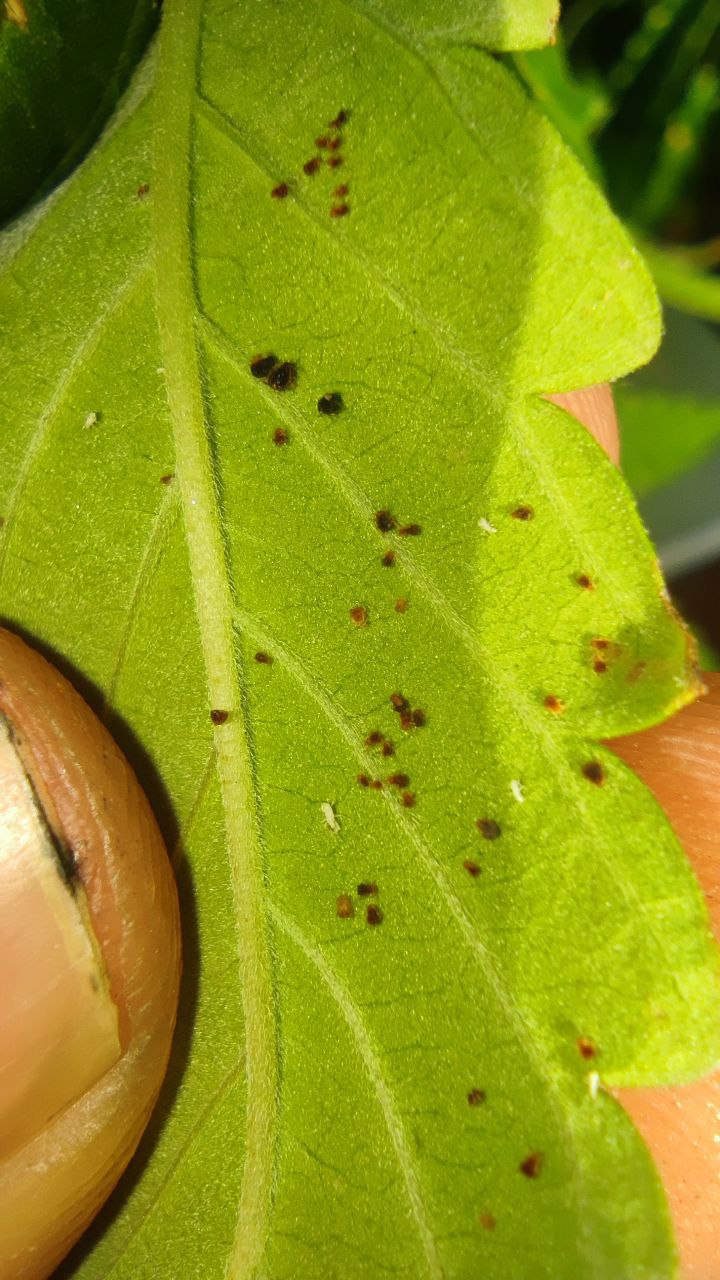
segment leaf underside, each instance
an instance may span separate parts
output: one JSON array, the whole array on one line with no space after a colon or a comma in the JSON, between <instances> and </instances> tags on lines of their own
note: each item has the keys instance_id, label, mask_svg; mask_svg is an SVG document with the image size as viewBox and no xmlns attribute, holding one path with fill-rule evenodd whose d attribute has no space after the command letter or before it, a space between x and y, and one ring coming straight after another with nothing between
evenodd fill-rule
<instances>
[{"instance_id":1,"label":"leaf underside","mask_svg":"<svg viewBox=\"0 0 720 1280\"><path fill-rule=\"evenodd\" d=\"M666 607L654 558L620 477L581 428L540 395L620 375L652 354L659 324L646 272L589 182L506 70L459 35L386 5L169 2L160 41L106 139L40 217L6 237L0 286L4 326L0 608L74 665L104 699L147 784L156 770L172 810L186 918L186 990L174 1083L141 1170L118 1196L110 1220L67 1270L77 1276L334 1280L341 1277L653 1278L674 1275L674 1251L657 1174L625 1115L598 1083L648 1083L697 1075L718 1057L716 963L699 894L678 846L648 792L598 741L659 720L698 689L684 633ZM297 387L278 392L250 373L251 358L268 352L297 365ZM400 693L425 722L411 728L389 699ZM339 393L341 413L319 413L319 398ZM323 135L342 138L337 151L314 146ZM393 513L395 530L377 528L380 511Z\"/></svg>"}]
</instances>

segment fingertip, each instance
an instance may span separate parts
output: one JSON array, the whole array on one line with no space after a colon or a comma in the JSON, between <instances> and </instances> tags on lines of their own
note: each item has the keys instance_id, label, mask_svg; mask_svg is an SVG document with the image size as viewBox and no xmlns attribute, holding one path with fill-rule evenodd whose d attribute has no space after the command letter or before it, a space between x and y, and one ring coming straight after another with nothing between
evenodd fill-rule
<instances>
[{"instance_id":1,"label":"fingertip","mask_svg":"<svg viewBox=\"0 0 720 1280\"><path fill-rule=\"evenodd\" d=\"M619 466L620 456L620 446L617 420L611 386L607 382L570 392L551 395L547 398L566 410L585 426L615 464Z\"/></svg>"}]
</instances>

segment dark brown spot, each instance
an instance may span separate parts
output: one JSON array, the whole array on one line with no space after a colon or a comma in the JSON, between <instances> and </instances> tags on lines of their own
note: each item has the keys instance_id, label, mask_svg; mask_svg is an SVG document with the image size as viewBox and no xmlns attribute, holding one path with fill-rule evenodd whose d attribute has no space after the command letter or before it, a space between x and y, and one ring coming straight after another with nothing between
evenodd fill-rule
<instances>
[{"instance_id":1,"label":"dark brown spot","mask_svg":"<svg viewBox=\"0 0 720 1280\"><path fill-rule=\"evenodd\" d=\"M378 730L374 730L365 738L365 745L369 747L380 745L383 741L383 734Z\"/></svg>"},{"instance_id":2,"label":"dark brown spot","mask_svg":"<svg viewBox=\"0 0 720 1280\"><path fill-rule=\"evenodd\" d=\"M400 726L403 731L409 731L414 727L411 713L408 709L404 711L400 712Z\"/></svg>"},{"instance_id":3,"label":"dark brown spot","mask_svg":"<svg viewBox=\"0 0 720 1280\"><path fill-rule=\"evenodd\" d=\"M549 694L545 698L543 704L545 708L555 714L561 714L565 709L565 704L558 696Z\"/></svg>"},{"instance_id":4,"label":"dark brown spot","mask_svg":"<svg viewBox=\"0 0 720 1280\"><path fill-rule=\"evenodd\" d=\"M360 786L366 788L370 787L370 779L367 774L362 773L357 776L357 781Z\"/></svg>"},{"instance_id":5,"label":"dark brown spot","mask_svg":"<svg viewBox=\"0 0 720 1280\"><path fill-rule=\"evenodd\" d=\"M400 536L418 536L421 534L422 530L420 525L416 523L413 523L399 528L398 532Z\"/></svg>"},{"instance_id":6,"label":"dark brown spot","mask_svg":"<svg viewBox=\"0 0 720 1280\"><path fill-rule=\"evenodd\" d=\"M538 1177L541 1171L543 1164L543 1155L539 1152L532 1152L519 1164L519 1169L528 1179L534 1179Z\"/></svg>"},{"instance_id":7,"label":"dark brown spot","mask_svg":"<svg viewBox=\"0 0 720 1280\"><path fill-rule=\"evenodd\" d=\"M597 1048L593 1041L588 1037L580 1036L577 1041L577 1047L581 1057L586 1060L591 1060L597 1056Z\"/></svg>"},{"instance_id":8,"label":"dark brown spot","mask_svg":"<svg viewBox=\"0 0 720 1280\"><path fill-rule=\"evenodd\" d=\"M396 520L390 511L386 510L381 510L376 512L374 518L376 527L382 532L389 532L396 528Z\"/></svg>"},{"instance_id":9,"label":"dark brown spot","mask_svg":"<svg viewBox=\"0 0 720 1280\"><path fill-rule=\"evenodd\" d=\"M391 550L386 551L381 558L381 563L383 567L392 567L395 563L396 556L394 551L390 549Z\"/></svg>"},{"instance_id":10,"label":"dark brown spot","mask_svg":"<svg viewBox=\"0 0 720 1280\"><path fill-rule=\"evenodd\" d=\"M366 608L361 605L353 606L349 611L349 615L353 622L359 627L366 627L368 620L368 614Z\"/></svg>"},{"instance_id":11,"label":"dark brown spot","mask_svg":"<svg viewBox=\"0 0 720 1280\"><path fill-rule=\"evenodd\" d=\"M366 910L366 918L368 925L375 926L380 925L383 920L383 914L379 906L375 904L369 904Z\"/></svg>"},{"instance_id":12,"label":"dark brown spot","mask_svg":"<svg viewBox=\"0 0 720 1280\"><path fill-rule=\"evenodd\" d=\"M329 140L327 136L321 136L315 139L315 146L319 149L326 149L329 144Z\"/></svg>"},{"instance_id":13,"label":"dark brown spot","mask_svg":"<svg viewBox=\"0 0 720 1280\"><path fill-rule=\"evenodd\" d=\"M410 708L410 705L407 699L400 693L396 692L390 695L390 701L392 706L398 713L409 712Z\"/></svg>"},{"instance_id":14,"label":"dark brown spot","mask_svg":"<svg viewBox=\"0 0 720 1280\"><path fill-rule=\"evenodd\" d=\"M471 877L476 878L481 874L481 868L477 863L470 859L465 859L463 863L463 867Z\"/></svg>"},{"instance_id":15,"label":"dark brown spot","mask_svg":"<svg viewBox=\"0 0 720 1280\"><path fill-rule=\"evenodd\" d=\"M338 134L332 138L328 142L328 149L334 152L339 150L343 140L341 135Z\"/></svg>"},{"instance_id":16,"label":"dark brown spot","mask_svg":"<svg viewBox=\"0 0 720 1280\"><path fill-rule=\"evenodd\" d=\"M467 1101L470 1106L478 1106L486 1101L486 1091L477 1087L470 1090L467 1095Z\"/></svg>"},{"instance_id":17,"label":"dark brown spot","mask_svg":"<svg viewBox=\"0 0 720 1280\"><path fill-rule=\"evenodd\" d=\"M604 783L605 775L602 765L596 761L589 761L582 766L582 774L586 779L595 785L599 786Z\"/></svg>"},{"instance_id":18,"label":"dark brown spot","mask_svg":"<svg viewBox=\"0 0 720 1280\"><path fill-rule=\"evenodd\" d=\"M608 639L602 638L594 638L591 642L593 648L599 651L606 651L611 647L611 643Z\"/></svg>"},{"instance_id":19,"label":"dark brown spot","mask_svg":"<svg viewBox=\"0 0 720 1280\"><path fill-rule=\"evenodd\" d=\"M137 199L143 200L150 192L150 187L149 183L143 183L137 188L136 195Z\"/></svg>"},{"instance_id":20,"label":"dark brown spot","mask_svg":"<svg viewBox=\"0 0 720 1280\"><path fill-rule=\"evenodd\" d=\"M338 918L345 919L352 917L354 913L354 906L350 896L346 894L342 894L338 896L336 903L336 911Z\"/></svg>"},{"instance_id":21,"label":"dark brown spot","mask_svg":"<svg viewBox=\"0 0 720 1280\"><path fill-rule=\"evenodd\" d=\"M254 656L256 662L262 665L269 665L273 663L273 656L264 651L257 651Z\"/></svg>"},{"instance_id":22,"label":"dark brown spot","mask_svg":"<svg viewBox=\"0 0 720 1280\"><path fill-rule=\"evenodd\" d=\"M327 162L329 167L334 169L339 167L343 164L343 159L341 155L337 154L334 154L329 157Z\"/></svg>"},{"instance_id":23,"label":"dark brown spot","mask_svg":"<svg viewBox=\"0 0 720 1280\"><path fill-rule=\"evenodd\" d=\"M342 204L332 206L330 210L330 216L333 218L339 218L347 216L350 211L350 206L346 203L340 203ZM333 157L333 159L337 160L341 157Z\"/></svg>"},{"instance_id":24,"label":"dark brown spot","mask_svg":"<svg viewBox=\"0 0 720 1280\"><path fill-rule=\"evenodd\" d=\"M277 357L273 354L269 354L265 356L259 355L253 357L250 363L250 372L255 378L262 379L267 378L271 371L278 364Z\"/></svg>"},{"instance_id":25,"label":"dark brown spot","mask_svg":"<svg viewBox=\"0 0 720 1280\"><path fill-rule=\"evenodd\" d=\"M512 511L513 518L522 521L527 521L533 518L534 512L532 507L525 505L521 505Z\"/></svg>"},{"instance_id":26,"label":"dark brown spot","mask_svg":"<svg viewBox=\"0 0 720 1280\"><path fill-rule=\"evenodd\" d=\"M271 190L271 196L276 199L283 199L287 197L289 193L289 186L287 182L281 182Z\"/></svg>"},{"instance_id":27,"label":"dark brown spot","mask_svg":"<svg viewBox=\"0 0 720 1280\"><path fill-rule=\"evenodd\" d=\"M373 779L370 783L370 788L379 791L383 789L383 782L379 779Z\"/></svg>"},{"instance_id":28,"label":"dark brown spot","mask_svg":"<svg viewBox=\"0 0 720 1280\"><path fill-rule=\"evenodd\" d=\"M590 590L594 589L594 584L591 578L586 574L581 574L576 577L576 582L578 586L585 590Z\"/></svg>"},{"instance_id":29,"label":"dark brown spot","mask_svg":"<svg viewBox=\"0 0 720 1280\"><path fill-rule=\"evenodd\" d=\"M222 725L229 719L229 711L222 709L212 709L210 712L210 716L211 720L214 725Z\"/></svg>"},{"instance_id":30,"label":"dark brown spot","mask_svg":"<svg viewBox=\"0 0 720 1280\"><path fill-rule=\"evenodd\" d=\"M303 164L303 171L306 175L310 176L316 173L320 166L320 159L317 157L313 157Z\"/></svg>"},{"instance_id":31,"label":"dark brown spot","mask_svg":"<svg viewBox=\"0 0 720 1280\"><path fill-rule=\"evenodd\" d=\"M607 672L608 668L608 663L600 659L595 659L593 663L593 669L597 675L603 674Z\"/></svg>"},{"instance_id":32,"label":"dark brown spot","mask_svg":"<svg viewBox=\"0 0 720 1280\"><path fill-rule=\"evenodd\" d=\"M408 808L415 807L416 801L415 793L408 791L404 791L402 795L402 802L404 807Z\"/></svg>"},{"instance_id":33,"label":"dark brown spot","mask_svg":"<svg viewBox=\"0 0 720 1280\"><path fill-rule=\"evenodd\" d=\"M333 120L329 123L329 127L335 129L341 128L349 120L349 112L345 109L341 109Z\"/></svg>"},{"instance_id":34,"label":"dark brown spot","mask_svg":"<svg viewBox=\"0 0 720 1280\"><path fill-rule=\"evenodd\" d=\"M387 780L388 784L403 789L409 787L410 779L406 773L395 773L388 776Z\"/></svg>"},{"instance_id":35,"label":"dark brown spot","mask_svg":"<svg viewBox=\"0 0 720 1280\"><path fill-rule=\"evenodd\" d=\"M494 1230L496 1223L494 1215L488 1212L483 1212L479 1214L479 1224L486 1230Z\"/></svg>"},{"instance_id":36,"label":"dark brown spot","mask_svg":"<svg viewBox=\"0 0 720 1280\"><path fill-rule=\"evenodd\" d=\"M287 430L282 427L277 427L273 433L273 441L276 446L283 446L288 443L289 437Z\"/></svg>"},{"instance_id":37,"label":"dark brown spot","mask_svg":"<svg viewBox=\"0 0 720 1280\"><path fill-rule=\"evenodd\" d=\"M420 708L416 708L411 713L411 718L412 722L415 727L423 727L426 723L426 713Z\"/></svg>"},{"instance_id":38,"label":"dark brown spot","mask_svg":"<svg viewBox=\"0 0 720 1280\"><path fill-rule=\"evenodd\" d=\"M166 486L171 484L175 478L174 473L167 473L160 478L160 483Z\"/></svg>"},{"instance_id":39,"label":"dark brown spot","mask_svg":"<svg viewBox=\"0 0 720 1280\"><path fill-rule=\"evenodd\" d=\"M381 752L382 756L386 758L393 757L395 754L395 747L391 740L385 739L382 744Z\"/></svg>"},{"instance_id":40,"label":"dark brown spot","mask_svg":"<svg viewBox=\"0 0 720 1280\"><path fill-rule=\"evenodd\" d=\"M375 882L362 882L358 884L356 889L358 896L363 897L376 896L379 888Z\"/></svg>"},{"instance_id":41,"label":"dark brown spot","mask_svg":"<svg viewBox=\"0 0 720 1280\"><path fill-rule=\"evenodd\" d=\"M318 411L322 414L327 416L340 414L344 407L342 396L340 392L334 392L326 393L320 397L317 403Z\"/></svg>"},{"instance_id":42,"label":"dark brown spot","mask_svg":"<svg viewBox=\"0 0 720 1280\"><path fill-rule=\"evenodd\" d=\"M395 611L399 613L403 614L407 611L408 603L407 598L399 597L395 603Z\"/></svg>"},{"instance_id":43,"label":"dark brown spot","mask_svg":"<svg viewBox=\"0 0 720 1280\"><path fill-rule=\"evenodd\" d=\"M496 840L501 834L501 828L497 821L489 818L481 818L476 821L476 827L484 838L488 840Z\"/></svg>"},{"instance_id":44,"label":"dark brown spot","mask_svg":"<svg viewBox=\"0 0 720 1280\"><path fill-rule=\"evenodd\" d=\"M273 389L277 391L283 391L292 389L296 385L297 377L297 369L295 364L291 362L283 362L275 366L268 375L267 380L268 385Z\"/></svg>"},{"instance_id":45,"label":"dark brown spot","mask_svg":"<svg viewBox=\"0 0 720 1280\"><path fill-rule=\"evenodd\" d=\"M332 194L339 199L341 199L348 195L349 191L349 186L346 182L336 187Z\"/></svg>"}]
</instances>

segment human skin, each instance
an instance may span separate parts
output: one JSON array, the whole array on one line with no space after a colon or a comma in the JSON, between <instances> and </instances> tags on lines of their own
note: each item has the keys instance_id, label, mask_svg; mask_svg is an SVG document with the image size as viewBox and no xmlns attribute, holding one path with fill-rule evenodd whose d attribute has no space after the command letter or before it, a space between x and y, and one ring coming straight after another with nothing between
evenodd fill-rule
<instances>
[{"instance_id":1,"label":"human skin","mask_svg":"<svg viewBox=\"0 0 720 1280\"><path fill-rule=\"evenodd\" d=\"M698 1083L677 1088L622 1090L617 1095L649 1146L664 1181L678 1241L683 1280L720 1280L720 1069ZM714 932L720 942L720 675L706 675L707 694L657 727L613 741L610 745L648 785L660 802L689 858L707 898ZM610 388L606 384L551 398L583 422L617 465L620 453L618 431Z\"/></svg>"}]
</instances>

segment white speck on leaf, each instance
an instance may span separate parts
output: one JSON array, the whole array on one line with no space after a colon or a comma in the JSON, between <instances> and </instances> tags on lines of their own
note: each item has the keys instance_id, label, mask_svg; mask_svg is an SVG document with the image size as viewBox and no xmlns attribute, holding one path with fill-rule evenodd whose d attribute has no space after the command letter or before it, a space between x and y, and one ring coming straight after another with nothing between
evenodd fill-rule
<instances>
[{"instance_id":1,"label":"white speck on leaf","mask_svg":"<svg viewBox=\"0 0 720 1280\"><path fill-rule=\"evenodd\" d=\"M598 1072L590 1072L588 1076L588 1086L590 1095L593 1100L597 1098L600 1084L600 1078Z\"/></svg>"},{"instance_id":2,"label":"white speck on leaf","mask_svg":"<svg viewBox=\"0 0 720 1280\"><path fill-rule=\"evenodd\" d=\"M89 429L97 425L99 418L97 411L92 411L87 414L82 427L85 429Z\"/></svg>"},{"instance_id":3,"label":"white speck on leaf","mask_svg":"<svg viewBox=\"0 0 720 1280\"><path fill-rule=\"evenodd\" d=\"M340 830L340 825L335 814L332 804L328 802L323 802L320 807L325 821L329 829L335 834L339 834Z\"/></svg>"},{"instance_id":4,"label":"white speck on leaf","mask_svg":"<svg viewBox=\"0 0 720 1280\"><path fill-rule=\"evenodd\" d=\"M519 780L513 779L510 783L510 789L515 800L521 804L525 802L525 796L523 792L522 786Z\"/></svg>"},{"instance_id":5,"label":"white speck on leaf","mask_svg":"<svg viewBox=\"0 0 720 1280\"><path fill-rule=\"evenodd\" d=\"M485 517L481 517L478 521L478 527L488 534L496 533L497 531L496 527L491 524Z\"/></svg>"}]
</instances>

